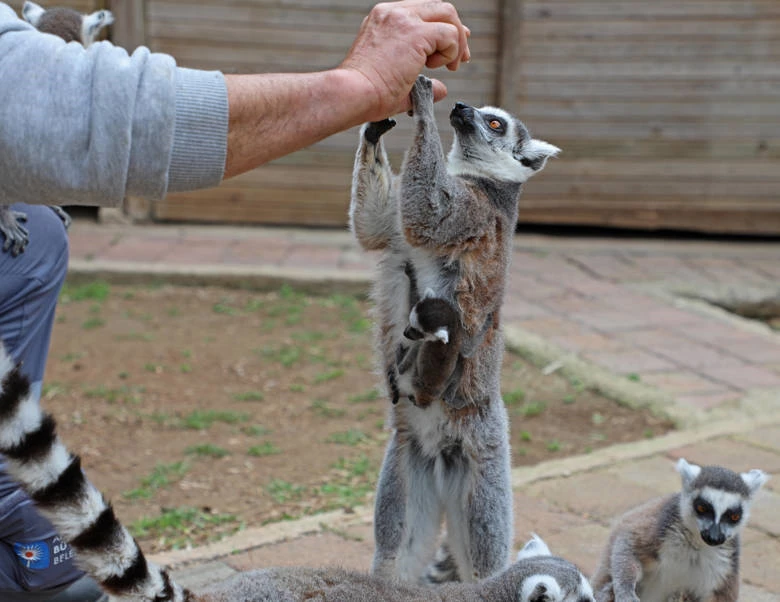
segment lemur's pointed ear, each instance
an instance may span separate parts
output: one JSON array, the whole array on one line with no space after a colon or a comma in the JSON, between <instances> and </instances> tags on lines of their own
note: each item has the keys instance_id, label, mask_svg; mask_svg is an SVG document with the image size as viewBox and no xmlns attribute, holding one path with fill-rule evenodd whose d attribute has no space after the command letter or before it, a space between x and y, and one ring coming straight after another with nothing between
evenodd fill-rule
<instances>
[{"instance_id":1,"label":"lemur's pointed ear","mask_svg":"<svg viewBox=\"0 0 780 602\"><path fill-rule=\"evenodd\" d=\"M684 458L680 458L676 465L676 469L681 476L683 485L685 489L691 489L694 482L701 472L701 467L697 466L698 465L688 463Z\"/></svg>"},{"instance_id":2,"label":"lemur's pointed ear","mask_svg":"<svg viewBox=\"0 0 780 602\"><path fill-rule=\"evenodd\" d=\"M753 469L746 473L741 473L741 478L748 488L750 492L751 498L769 479L769 475L762 471L757 469Z\"/></svg>"},{"instance_id":3,"label":"lemur's pointed ear","mask_svg":"<svg viewBox=\"0 0 780 602\"><path fill-rule=\"evenodd\" d=\"M41 17L45 11L45 9L30 0L26 0L22 9L22 14L25 21L36 27L37 27Z\"/></svg>"},{"instance_id":4,"label":"lemur's pointed ear","mask_svg":"<svg viewBox=\"0 0 780 602\"><path fill-rule=\"evenodd\" d=\"M531 159L536 158L548 158L556 156L561 152L560 148L542 140L532 139L523 146L523 154Z\"/></svg>"},{"instance_id":5,"label":"lemur's pointed ear","mask_svg":"<svg viewBox=\"0 0 780 602\"><path fill-rule=\"evenodd\" d=\"M528 541L518 553L517 556L517 560L520 560L532 557L543 556L550 556L552 555L550 550L546 543L536 534L532 534L532 539Z\"/></svg>"}]
</instances>

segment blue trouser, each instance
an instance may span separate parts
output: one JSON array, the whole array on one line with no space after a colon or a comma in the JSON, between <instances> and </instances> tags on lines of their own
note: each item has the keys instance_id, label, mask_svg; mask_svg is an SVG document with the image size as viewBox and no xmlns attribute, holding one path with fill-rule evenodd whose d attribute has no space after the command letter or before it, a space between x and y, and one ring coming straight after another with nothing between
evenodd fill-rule
<instances>
[{"instance_id":1,"label":"blue trouser","mask_svg":"<svg viewBox=\"0 0 780 602\"><path fill-rule=\"evenodd\" d=\"M26 213L30 242L25 251L16 257L0 252L0 339L11 356L22 363L24 371L32 381L32 391L40 395L58 296L66 275L68 260L68 244L65 229L59 217L49 207L21 205L12 208ZM44 600L71 585L82 577L83 573L75 567L70 547L60 540L52 525L36 511L29 499L7 475L0 455L0 598L3 602L21 600ZM2 237L0 233L0 250L2 246Z\"/></svg>"}]
</instances>

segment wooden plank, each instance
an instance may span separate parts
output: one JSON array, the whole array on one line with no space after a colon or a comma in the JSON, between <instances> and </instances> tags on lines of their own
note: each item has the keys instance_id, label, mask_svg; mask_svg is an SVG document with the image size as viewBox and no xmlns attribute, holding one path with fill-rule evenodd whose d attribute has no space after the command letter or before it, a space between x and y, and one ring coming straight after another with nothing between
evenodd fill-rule
<instances>
[{"instance_id":1,"label":"wooden plank","mask_svg":"<svg viewBox=\"0 0 780 602\"><path fill-rule=\"evenodd\" d=\"M146 45L146 24L144 12L145 0L111 0L111 9L115 17L115 22L112 26L112 42L131 52L138 47Z\"/></svg>"},{"instance_id":2,"label":"wooden plank","mask_svg":"<svg viewBox=\"0 0 780 602\"><path fill-rule=\"evenodd\" d=\"M589 40L593 39L638 41L646 40L664 43L679 40L703 39L716 41L743 40L747 42L758 39L769 39L776 40L780 35L780 18L753 19L752 18L723 20L715 19L702 19L690 21L680 21L623 19L606 22L602 20L587 21L579 20L541 20L523 28L522 35L518 31L518 42L525 44L538 43L543 40L549 42L561 40Z\"/></svg>"},{"instance_id":3,"label":"wooden plank","mask_svg":"<svg viewBox=\"0 0 780 602\"><path fill-rule=\"evenodd\" d=\"M523 101L518 110L524 119L541 118L579 118L602 121L610 121L614 119L629 120L645 120L649 118L666 118L670 116L681 119L696 118L701 120L714 119L740 122L747 116L759 116L756 118L774 121L780 118L780 103L769 100L755 100L748 98L723 101L694 102L679 100L670 102L662 100L650 101L644 98L638 97L615 102L611 100L595 103L590 99L555 100L534 98Z\"/></svg>"},{"instance_id":4,"label":"wooden plank","mask_svg":"<svg viewBox=\"0 0 780 602\"><path fill-rule=\"evenodd\" d=\"M499 6L500 24L497 48L498 54L497 64L495 104L499 106L508 106L510 102L520 94L522 84L518 81L520 77L520 64L523 59L521 52L521 45L515 42L515 33L522 30L522 15L524 0L502 0Z\"/></svg>"},{"instance_id":5,"label":"wooden plank","mask_svg":"<svg viewBox=\"0 0 780 602\"><path fill-rule=\"evenodd\" d=\"M780 235L780 212L776 208L763 211L754 211L748 212L735 207L722 210L706 210L699 207L692 207L687 210L675 209L669 211L636 209L632 211L613 211L597 208L585 211L574 202L553 207L532 209L521 206L519 221L526 224L557 224L602 226L651 230L666 229L728 234L761 235Z\"/></svg>"},{"instance_id":6,"label":"wooden plank","mask_svg":"<svg viewBox=\"0 0 780 602\"><path fill-rule=\"evenodd\" d=\"M528 20L546 19L571 20L577 19L590 20L606 20L632 18L637 20L646 19L690 19L717 18L722 19L780 17L780 5L774 0L752 0L748 2L729 0L707 0L698 2L666 0L654 0L650 2L624 1L564 1L546 0L542 1L528 1L523 8L523 17Z\"/></svg>"}]
</instances>

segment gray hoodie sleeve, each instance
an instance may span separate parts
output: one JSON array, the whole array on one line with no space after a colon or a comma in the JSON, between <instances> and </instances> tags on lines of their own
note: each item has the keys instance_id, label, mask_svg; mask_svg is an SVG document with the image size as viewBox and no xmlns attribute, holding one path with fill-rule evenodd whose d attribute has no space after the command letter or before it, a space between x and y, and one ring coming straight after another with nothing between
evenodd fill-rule
<instances>
[{"instance_id":1,"label":"gray hoodie sleeve","mask_svg":"<svg viewBox=\"0 0 780 602\"><path fill-rule=\"evenodd\" d=\"M157 200L172 192L216 186L222 178L226 154L228 116L227 93L222 73L177 68L172 57L139 48L131 54L104 41L86 48L37 31L18 17L10 7L0 2L0 203L119 205L127 194Z\"/></svg>"}]
</instances>

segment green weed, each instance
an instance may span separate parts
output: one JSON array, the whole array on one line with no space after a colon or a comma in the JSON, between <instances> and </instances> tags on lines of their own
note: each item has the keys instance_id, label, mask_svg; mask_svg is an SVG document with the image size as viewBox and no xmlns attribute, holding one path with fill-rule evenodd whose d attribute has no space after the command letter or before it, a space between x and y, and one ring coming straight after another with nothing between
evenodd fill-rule
<instances>
[{"instance_id":1,"label":"green weed","mask_svg":"<svg viewBox=\"0 0 780 602\"><path fill-rule=\"evenodd\" d=\"M223 448L209 443L206 443L187 447L185 450L186 454L194 455L204 457L221 458L227 456L230 452Z\"/></svg>"},{"instance_id":2,"label":"green weed","mask_svg":"<svg viewBox=\"0 0 780 602\"><path fill-rule=\"evenodd\" d=\"M146 499L151 498L155 491L172 483L177 481L188 471L189 467L186 462L181 461L176 463L166 464L158 463L149 475L141 479L141 487L124 493L122 495L128 499Z\"/></svg>"},{"instance_id":3,"label":"green weed","mask_svg":"<svg viewBox=\"0 0 780 602\"><path fill-rule=\"evenodd\" d=\"M285 503L287 502L301 499L306 489L302 486L298 485L279 479L274 479L267 485L266 489L267 493L273 498L276 503Z\"/></svg>"},{"instance_id":4,"label":"green weed","mask_svg":"<svg viewBox=\"0 0 780 602\"><path fill-rule=\"evenodd\" d=\"M253 390L240 393L233 394L233 399L237 401L246 402L258 402L264 400L264 395L261 391Z\"/></svg>"},{"instance_id":5,"label":"green weed","mask_svg":"<svg viewBox=\"0 0 780 602\"><path fill-rule=\"evenodd\" d=\"M334 408L328 405L327 401L320 399L316 399L310 406L313 411L319 416L326 418L335 418L344 416L346 414L346 410L338 408Z\"/></svg>"},{"instance_id":6,"label":"green weed","mask_svg":"<svg viewBox=\"0 0 780 602\"><path fill-rule=\"evenodd\" d=\"M209 428L216 422L221 422L229 424L233 424L246 421L250 418L249 414L222 410L195 410L183 418L181 423L184 428L196 430L204 430Z\"/></svg>"},{"instance_id":7,"label":"green weed","mask_svg":"<svg viewBox=\"0 0 780 602\"><path fill-rule=\"evenodd\" d=\"M344 445L354 446L366 440L368 437L362 430L352 428L347 431L334 433L329 436L326 440L326 442Z\"/></svg>"},{"instance_id":8,"label":"green weed","mask_svg":"<svg viewBox=\"0 0 780 602\"><path fill-rule=\"evenodd\" d=\"M282 452L274 443L267 441L258 445L250 447L247 452L248 455L256 457L262 457L272 455L276 455Z\"/></svg>"},{"instance_id":9,"label":"green weed","mask_svg":"<svg viewBox=\"0 0 780 602\"><path fill-rule=\"evenodd\" d=\"M107 282L101 281L94 281L80 285L70 285L67 283L64 285L60 294L60 303L68 303L74 301L81 301L88 300L102 302L110 295L110 286Z\"/></svg>"}]
</instances>

